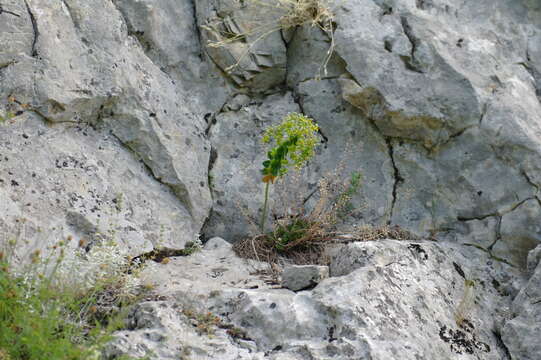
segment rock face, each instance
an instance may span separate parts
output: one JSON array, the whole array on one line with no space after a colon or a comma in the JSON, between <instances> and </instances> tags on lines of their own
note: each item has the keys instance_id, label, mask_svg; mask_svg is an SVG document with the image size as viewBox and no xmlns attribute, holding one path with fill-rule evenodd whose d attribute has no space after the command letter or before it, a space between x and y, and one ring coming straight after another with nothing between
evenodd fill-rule
<instances>
[{"instance_id":1,"label":"rock face","mask_svg":"<svg viewBox=\"0 0 541 360\"><path fill-rule=\"evenodd\" d=\"M210 59L223 71L228 74L227 78L237 86L246 87L255 92L267 92L281 85L285 81L287 62L286 45L277 26L281 15L280 9L267 5L263 5L267 11L262 11L260 2L240 2L233 0L203 0L196 3L198 23L201 29L201 40L205 43L222 43L224 46L208 46L207 52ZM229 41L236 38L242 39L244 41Z\"/></svg>"},{"instance_id":2,"label":"rock face","mask_svg":"<svg viewBox=\"0 0 541 360\"><path fill-rule=\"evenodd\" d=\"M87 124L76 124L63 128L50 127L30 114L19 116L15 124L9 124L9 132L0 131L0 142L2 149L0 184L0 225L4 230L0 236L2 245L11 240L18 241L17 251L22 260L36 250L43 250L71 236L74 246L80 245L88 246L108 238L123 242L128 254L135 255L151 250L155 247L177 247L193 239L198 230L194 225L190 214L169 187L154 180L148 168L123 147L115 136L102 131L97 131Z\"/></svg>"},{"instance_id":3,"label":"rock face","mask_svg":"<svg viewBox=\"0 0 541 360\"><path fill-rule=\"evenodd\" d=\"M86 247L108 238L120 241L133 256L161 247L180 249L201 234L206 240L218 235L231 243L255 233L262 205L262 185L259 169L267 149L259 141L264 130L293 110L312 117L320 127L321 143L314 158L292 183L281 184L287 200L283 203L278 186L272 188L269 221L302 208L312 209L318 201L317 183L327 175L347 184L353 174L361 185L349 193L351 214L340 217L344 225L398 225L423 238L437 239L438 243L383 242L345 245L334 253L330 277L308 293L272 288L252 275L221 241L209 241L220 249L173 261L172 268L153 267L147 277L164 285L156 291L168 299L139 305L125 334L137 333L137 341L121 340L110 354L143 354L138 341L150 349L164 335L168 344L155 358L191 357L181 349L191 349L192 358L207 358L218 352L226 358L315 359L346 358L537 359L539 323L539 247L541 243L541 6L534 0L378 0L320 1L332 11L333 34L308 24L280 31L286 11L273 1L197 0L3 0L0 9L0 250L15 246L18 263L26 263L28 255L68 238ZM172 277L183 279L186 300L199 299L201 313L212 309L224 322L212 342L192 330L194 318L177 312L185 306ZM453 316L465 284L454 264L459 264L464 276L474 279L476 296L469 322L458 328ZM215 270L229 281L201 281L198 266L219 270L222 256L231 271ZM232 337L229 325L244 331ZM512 269L530 269L521 275Z\"/></svg>"},{"instance_id":4,"label":"rock face","mask_svg":"<svg viewBox=\"0 0 541 360\"><path fill-rule=\"evenodd\" d=\"M188 1L184 5L183 21L177 21L176 13L167 11L169 3L129 5L124 2L92 2L67 0L52 3L48 1L10 1L1 5L19 16L1 13L2 44L11 44L3 49L0 62L0 102L4 118L9 117L0 130L0 151L3 156L0 195L6 216L2 220L2 234L8 237L20 235L20 218L28 219L29 229L25 230L23 240L38 248L68 234L92 240L98 232L120 232L120 238L137 254L156 246L181 248L198 233L211 207L207 173L210 145L205 136L206 123L203 116L213 106L194 101L186 89L176 85L175 76L167 74L168 68L177 66L180 55L193 72L203 67L197 50L181 55L175 38L151 37L164 26L171 32L181 32L190 42L182 45L189 48L198 44L193 8ZM117 211L111 201L121 196L126 209ZM194 93L198 91L201 80L185 79L184 87L192 80ZM15 39L9 39L9 33L25 34ZM143 33L151 39L144 41L136 35ZM152 51L146 48L147 43L152 44Z\"/></svg>"}]
</instances>

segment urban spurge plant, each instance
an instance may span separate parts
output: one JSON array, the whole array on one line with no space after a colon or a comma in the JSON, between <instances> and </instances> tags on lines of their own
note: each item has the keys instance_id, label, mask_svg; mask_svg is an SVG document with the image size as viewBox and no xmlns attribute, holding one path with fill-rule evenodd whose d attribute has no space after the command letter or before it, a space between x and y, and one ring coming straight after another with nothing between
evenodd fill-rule
<instances>
[{"instance_id":1,"label":"urban spurge plant","mask_svg":"<svg viewBox=\"0 0 541 360\"><path fill-rule=\"evenodd\" d=\"M270 186L278 178L286 174L291 166L297 169L301 169L315 154L315 148L318 142L317 134L319 129L312 119L301 114L297 113L289 113L279 125L270 127L265 131L262 141L267 144L273 143L275 145L267 154L267 158L263 163L263 168L261 171L263 176L262 180L265 184L265 192L263 209L260 224L261 233L265 231L265 223L267 215L269 191Z\"/></svg>"}]
</instances>

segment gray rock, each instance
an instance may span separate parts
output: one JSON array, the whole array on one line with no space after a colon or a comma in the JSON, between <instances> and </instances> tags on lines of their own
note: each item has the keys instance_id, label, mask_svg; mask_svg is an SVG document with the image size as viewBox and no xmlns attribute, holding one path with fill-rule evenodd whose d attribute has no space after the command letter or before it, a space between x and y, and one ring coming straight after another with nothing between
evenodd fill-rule
<instances>
[{"instance_id":1,"label":"gray rock","mask_svg":"<svg viewBox=\"0 0 541 360\"><path fill-rule=\"evenodd\" d=\"M194 339L178 310L191 309L201 313L209 312L246 334L249 340L230 339L216 328L217 346L228 356L238 350L240 359L246 350L253 358L271 359L321 359L342 358L405 359L427 358L442 359L460 356L466 359L505 359L505 351L493 332L506 318L511 301L494 283L504 283L506 274L514 274L512 268L501 262L490 263L488 255L480 251L475 253L463 246L423 241L417 242L388 240L352 243L336 247L331 266L334 277L325 279L311 291L295 292L264 285L249 269L251 265L236 258L227 242L221 239L211 239L202 251L188 257L174 258L166 264L157 264L143 271L158 285L157 292L162 295L163 303L143 304L133 311L128 329L120 332L114 346L118 354L136 354L135 349L157 349L161 354L187 347L208 351L206 336ZM465 278L475 280L474 301L461 309ZM467 321L461 328L455 321L458 310ZM209 276L218 265L224 273L215 277ZM175 340L159 340L158 333ZM168 284L162 283L164 278L172 279ZM239 283L234 277L246 279ZM175 332L185 334L182 339Z\"/></svg>"},{"instance_id":2,"label":"gray rock","mask_svg":"<svg viewBox=\"0 0 541 360\"><path fill-rule=\"evenodd\" d=\"M271 4L263 5L256 2L239 3L233 0L204 0L198 2L196 7L198 21L200 25L202 41L206 47L206 51L210 57L235 85L257 92L265 92L283 83L286 75L286 47L281 35L279 24L279 19L281 15L280 9L270 8ZM236 36L242 37L238 41L228 42L228 40ZM269 11L261 11L261 6L267 6ZM226 42L221 46L211 46L220 42Z\"/></svg>"},{"instance_id":3,"label":"gray rock","mask_svg":"<svg viewBox=\"0 0 541 360\"><path fill-rule=\"evenodd\" d=\"M243 348L223 329L215 329L211 326L213 334L201 334L196 331L199 321L195 318L202 315L194 313L193 317L187 310L167 302L153 301L142 303L136 306L129 315L127 322L128 330L117 332L114 339L108 344L103 353L104 359L115 359L122 355L126 355L137 358L148 357L152 359L186 359L201 360L213 357L229 360L252 360L263 359L263 354L252 353L248 350Z\"/></svg>"},{"instance_id":4,"label":"gray rock","mask_svg":"<svg viewBox=\"0 0 541 360\"><path fill-rule=\"evenodd\" d=\"M337 52L347 64L349 71L359 85L359 91L356 98L366 98L365 105L359 107L365 116L372 118L384 135L422 141L426 146L431 146L447 139L453 134L478 122L481 112L481 107L474 88L469 79L459 72L442 54L431 40L429 21L418 13L412 16L399 11L386 14L384 8L371 1L361 1L362 5L344 4L337 8L336 19L338 26L335 36ZM438 31L442 40L451 35L439 27Z\"/></svg>"},{"instance_id":5,"label":"gray rock","mask_svg":"<svg viewBox=\"0 0 541 360\"><path fill-rule=\"evenodd\" d=\"M502 339L509 351L513 359L526 360L530 360L537 359L541 353L541 345L539 341L539 334L541 330L541 264L538 264L535 271L513 302L513 315L512 319L506 322L502 332Z\"/></svg>"},{"instance_id":6,"label":"gray rock","mask_svg":"<svg viewBox=\"0 0 541 360\"><path fill-rule=\"evenodd\" d=\"M207 174L210 146L205 137L206 124L202 115L209 111L160 69L164 63L178 61L180 56L195 66L202 61L192 51L188 54L179 54L178 46L192 47L196 42L195 16L187 17L180 26L176 14L167 10L170 3L162 1L153 7L144 6L138 11L122 8L122 12L115 7L116 2L100 1L91 3L76 0L56 1L33 1L24 6L21 1L2 3L4 9L18 13L19 17L2 12L1 30L2 37L11 32L17 34L0 55L0 113L17 115L0 130L2 140L0 150L5 156L4 164L12 175L1 184L2 204L12 214L2 220L2 233L12 237L22 227L12 219L18 217L28 218L26 240L29 248L41 248L68 235L91 241L94 233L111 231L129 246L129 252L135 255L154 246L181 248L196 237L210 209L211 201ZM164 38L152 45L160 61L153 62L131 29L134 23L144 26L148 36L158 33L160 26L189 30L181 46ZM119 194L124 195L125 214L120 216L112 201ZM149 22L149 17L160 12L159 23ZM187 0L182 6L186 9L190 6ZM17 190L11 181L21 184ZM22 133L34 138L25 140ZM103 139L109 129L112 134ZM143 169L137 159L144 161Z\"/></svg>"},{"instance_id":7,"label":"gray rock","mask_svg":"<svg viewBox=\"0 0 541 360\"><path fill-rule=\"evenodd\" d=\"M130 35L138 40L141 47L149 58L166 74L174 80L175 85L189 94L192 105L200 107L202 112L218 111L226 100L229 94L229 89L227 83L219 73L212 61L201 61L204 54L199 37L199 30L196 25L195 4L190 0L184 0L180 1L170 0L151 1L147 0L134 2L132 1L120 0L115 2L123 17Z\"/></svg>"},{"instance_id":8,"label":"gray rock","mask_svg":"<svg viewBox=\"0 0 541 360\"><path fill-rule=\"evenodd\" d=\"M537 199L526 201L520 205L512 212L503 216L500 231L502 239L495 244L494 249L494 254L510 259L523 268L526 268L528 253L541 243L541 225L539 221L541 218L541 208Z\"/></svg>"},{"instance_id":9,"label":"gray rock","mask_svg":"<svg viewBox=\"0 0 541 360\"><path fill-rule=\"evenodd\" d=\"M329 266L307 265L291 265L285 267L281 275L282 282L282 286L293 291L298 291L316 286L318 284L324 279L329 277Z\"/></svg>"},{"instance_id":10,"label":"gray rock","mask_svg":"<svg viewBox=\"0 0 541 360\"><path fill-rule=\"evenodd\" d=\"M192 357L209 357L291 359L370 358L374 359L453 358L500 359L506 356L493 333L501 333L512 359L534 359L538 352L539 316L538 312L539 266L535 249L540 244L541 126L539 122L541 77L541 7L533 0L428 1L382 0L332 3L336 28L332 36L308 25L291 31L273 31L260 40L256 32L223 47L208 47L208 41L252 30L255 24L276 24L281 11L262 11L258 4L228 0L85 1L3 0L0 18L0 115L4 120L0 126L0 248L17 239L17 257L24 263L27 255L67 238L90 244L109 238L119 240L133 256L160 246L182 248L203 229L207 237L218 235L231 242L250 234L249 221L258 222L263 197L259 169L265 150L258 141L263 130L291 111L300 111L314 118L321 128L322 145L299 177L300 186L284 188L309 211L318 201L316 186L323 175L338 168L334 177L346 182L352 173L361 173L362 186L351 198L352 212L341 219L346 225L381 224L398 225L423 236L445 239L448 243L382 241L336 247L331 271L336 277L322 281L312 292L297 293L276 289L250 273L263 270L262 265L238 260L224 241L212 239L200 253L149 266L144 275L168 299L162 312L161 303L139 308L141 323L151 308L157 315L136 333L138 341L120 340L116 353L149 354L145 349L158 349L157 358L179 358L184 348L193 348ZM234 340L223 331L215 344L194 335L189 319L177 318L172 305L211 309L254 337ZM476 329L469 332L452 325L464 283L454 263L460 265L466 277L479 280L469 319ZM273 212L292 212L295 203L278 204L278 186L273 187ZM452 341L451 330L473 343L473 354ZM325 73L319 73L323 56L333 43L334 51ZM526 280L505 262L529 268ZM515 296L509 322L506 307ZM239 62L231 74L223 70Z\"/></svg>"},{"instance_id":11,"label":"gray rock","mask_svg":"<svg viewBox=\"0 0 541 360\"><path fill-rule=\"evenodd\" d=\"M344 72L346 65L336 52L333 52L328 64L324 67L327 54L331 47L329 35L317 27L308 25L305 25L296 29L291 40L288 44L287 61L287 83L292 88L307 80L319 78L322 79L339 77Z\"/></svg>"},{"instance_id":12,"label":"gray rock","mask_svg":"<svg viewBox=\"0 0 541 360\"><path fill-rule=\"evenodd\" d=\"M189 213L168 187L156 181L145 166L113 136L104 131L97 131L85 124L67 126L61 125L51 127L29 112L18 117L14 124L0 125L1 172L0 177L0 229L0 247L5 247L9 240L15 240L18 260L27 262L30 254L39 249L45 258L51 247L62 240L71 239L71 246L90 246L107 238L118 242L127 254L134 256L157 247L182 248L186 242L193 241L198 229L194 226Z\"/></svg>"},{"instance_id":13,"label":"gray rock","mask_svg":"<svg viewBox=\"0 0 541 360\"><path fill-rule=\"evenodd\" d=\"M268 288L264 281L250 274L266 269L266 265L253 261L244 260L236 256L232 249L232 245L223 239L216 237L206 242L203 248L189 256L181 257L172 257L167 264L148 263L141 274L141 281L152 286L159 295L174 297L186 305L203 312L205 311L203 299L213 293L226 287L239 288ZM197 298L201 299L194 302ZM166 281L163 279L171 279Z\"/></svg>"},{"instance_id":14,"label":"gray rock","mask_svg":"<svg viewBox=\"0 0 541 360\"><path fill-rule=\"evenodd\" d=\"M532 275L541 260L541 245L538 245L535 249L530 251L528 255L527 262L527 269Z\"/></svg>"}]
</instances>

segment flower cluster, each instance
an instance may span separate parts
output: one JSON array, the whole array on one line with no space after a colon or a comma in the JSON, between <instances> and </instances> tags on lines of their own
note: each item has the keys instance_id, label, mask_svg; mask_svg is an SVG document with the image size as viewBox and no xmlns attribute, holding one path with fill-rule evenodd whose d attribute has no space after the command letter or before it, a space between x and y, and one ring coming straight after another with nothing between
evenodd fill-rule
<instances>
[{"instance_id":1,"label":"flower cluster","mask_svg":"<svg viewBox=\"0 0 541 360\"><path fill-rule=\"evenodd\" d=\"M277 177L285 175L288 170L287 166L291 163L295 168L300 169L314 155L315 147L318 142L317 135L319 128L310 118L298 113L289 113L280 124L268 128L264 133L262 141L267 144L273 142L277 145L268 152L268 159L263 162L263 166L262 173L264 177L263 182L273 182Z\"/></svg>"}]
</instances>

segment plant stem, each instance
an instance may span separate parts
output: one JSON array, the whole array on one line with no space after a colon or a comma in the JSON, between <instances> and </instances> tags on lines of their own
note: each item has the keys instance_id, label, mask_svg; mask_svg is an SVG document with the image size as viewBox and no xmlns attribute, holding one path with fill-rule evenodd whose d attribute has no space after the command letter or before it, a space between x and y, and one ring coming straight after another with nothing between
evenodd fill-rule
<instances>
[{"instance_id":1,"label":"plant stem","mask_svg":"<svg viewBox=\"0 0 541 360\"><path fill-rule=\"evenodd\" d=\"M265 223L267 215L268 197L269 189L270 185L270 181L268 182L266 182L265 191L265 197L263 211L260 224L260 229L263 234L264 232Z\"/></svg>"}]
</instances>

